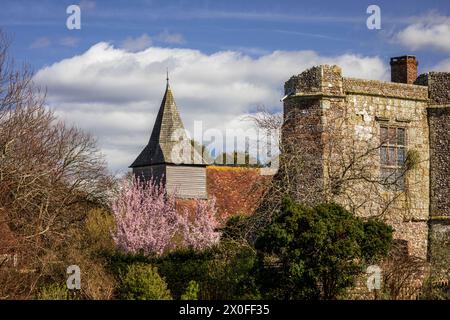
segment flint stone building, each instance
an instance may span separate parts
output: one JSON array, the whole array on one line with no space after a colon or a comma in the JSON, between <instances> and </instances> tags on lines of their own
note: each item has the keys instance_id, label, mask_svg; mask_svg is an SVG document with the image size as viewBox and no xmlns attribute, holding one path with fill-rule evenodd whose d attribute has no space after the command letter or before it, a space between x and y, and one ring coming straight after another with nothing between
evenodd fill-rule
<instances>
[{"instance_id":1,"label":"flint stone building","mask_svg":"<svg viewBox=\"0 0 450 320\"><path fill-rule=\"evenodd\" d=\"M361 217L380 216L395 229L394 238L402 243L407 254L427 259L430 235L439 232L450 231L450 77L450 73L432 72L417 77L417 60L413 55L391 58L391 82L366 80L343 77L340 67L325 65L314 67L290 78L285 84L284 115L289 124L283 132L283 141L287 136L296 142L290 150L297 153L314 153L315 162L310 162L305 172L305 186L313 180L323 186L332 183L329 169L347 154L357 153L363 141L372 141L376 147L372 161L367 163L373 176L379 176L381 181L392 179L396 188L381 185L376 190L377 196L391 202L388 211L374 200L367 198L364 193L369 184L361 178L352 181L350 198L336 199L347 208L351 202L361 200L354 212ZM328 146L333 139L323 128L339 122L337 135L344 132L347 136L339 138L338 148L333 149ZM416 155L416 164L404 176L398 175L412 153ZM303 134L298 133L308 128L311 141L316 141L314 148L308 147ZM296 200L304 201L308 199L300 191Z\"/></svg>"}]
</instances>

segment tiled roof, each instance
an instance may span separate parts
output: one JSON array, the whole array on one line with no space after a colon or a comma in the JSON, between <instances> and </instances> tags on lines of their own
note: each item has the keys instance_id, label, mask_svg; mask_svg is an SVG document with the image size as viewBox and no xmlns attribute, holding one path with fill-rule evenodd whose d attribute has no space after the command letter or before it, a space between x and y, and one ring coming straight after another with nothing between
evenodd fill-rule
<instances>
[{"instance_id":1,"label":"tiled roof","mask_svg":"<svg viewBox=\"0 0 450 320\"><path fill-rule=\"evenodd\" d=\"M230 216L238 214L249 215L253 214L259 205L272 180L273 175L260 175L260 169L254 168L215 166L207 166L207 180L208 196L216 198L216 205L222 221Z\"/></svg>"},{"instance_id":2,"label":"tiled roof","mask_svg":"<svg viewBox=\"0 0 450 320\"><path fill-rule=\"evenodd\" d=\"M206 167L208 195L209 199L216 198L217 217L220 223L224 224L230 216L237 215L250 215L254 214L268 189L273 178L273 175L260 175L260 169L255 168L218 166L210 166ZM194 199L177 199L177 209L179 213L184 213L186 209L190 213L194 212L196 203Z\"/></svg>"}]
</instances>

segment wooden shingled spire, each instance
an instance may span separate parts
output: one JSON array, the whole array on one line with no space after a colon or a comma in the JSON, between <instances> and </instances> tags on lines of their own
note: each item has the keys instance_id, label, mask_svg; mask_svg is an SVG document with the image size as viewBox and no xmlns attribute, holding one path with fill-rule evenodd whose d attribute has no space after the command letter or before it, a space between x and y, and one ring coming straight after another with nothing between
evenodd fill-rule
<instances>
[{"instance_id":1,"label":"wooden shingled spire","mask_svg":"<svg viewBox=\"0 0 450 320\"><path fill-rule=\"evenodd\" d=\"M180 164L180 161L174 160L172 151L176 145L182 141L189 141L182 121L175 102L169 82L169 78L167 73L167 81L165 93L153 128L150 139L147 145L131 165L131 168L141 167L162 164ZM204 163L203 159L196 154L196 159L200 159L201 159L199 165ZM183 161L182 164L192 164L192 161Z\"/></svg>"}]
</instances>

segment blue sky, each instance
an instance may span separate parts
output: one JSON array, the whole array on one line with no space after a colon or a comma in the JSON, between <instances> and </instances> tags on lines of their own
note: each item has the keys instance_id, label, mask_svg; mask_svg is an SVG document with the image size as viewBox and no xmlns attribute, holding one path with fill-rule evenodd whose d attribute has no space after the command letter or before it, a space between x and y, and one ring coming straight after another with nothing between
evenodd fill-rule
<instances>
[{"instance_id":1,"label":"blue sky","mask_svg":"<svg viewBox=\"0 0 450 320\"><path fill-rule=\"evenodd\" d=\"M172 88L186 128L192 133L195 121L201 121L205 130L214 129L225 133L229 129L247 129L250 125L242 119L262 105L275 113L282 110L283 83L291 76L317 64L336 64L342 67L344 76L383 80L389 81L389 57L413 53L418 57L420 73L433 70L450 72L450 1L244 1L158 1L154 0L126 1L103 0L59 1L23 1L3 0L0 15L0 27L12 38L11 53L18 63L28 63L36 71L35 82L47 90L47 106L65 120L92 133L97 139L113 172L124 172L148 140L164 90L166 68L169 68ZM67 30L66 25L66 7L77 3L81 8L81 30ZM381 8L381 30L369 30L365 24L369 14L365 12L371 3Z\"/></svg>"},{"instance_id":2,"label":"blue sky","mask_svg":"<svg viewBox=\"0 0 450 320\"><path fill-rule=\"evenodd\" d=\"M410 23L412 18L431 12L435 12L446 16L450 15L450 1L269 1L121 1L81 1L82 13L82 30L69 30L64 26L67 15L65 11L68 5L81 3L74 1L27 1L3 0L0 15L0 25L13 36L13 51L18 60L27 62L37 69L54 62L81 53L97 42L106 41L118 44L128 37L138 37L144 34L154 36L164 32L181 34L183 42L170 44L155 40L154 45L193 48L209 53L224 50L238 50L253 55L259 55L276 50L314 50L327 55L334 55L352 52L367 55L378 55L385 58L406 53L415 53L420 55L421 67L430 67L437 60L444 57L444 53L427 50L411 50L386 40L392 32ZM368 30L365 23L368 16L366 9L371 3L380 6L382 15L382 30ZM48 44L32 46L38 38L50 40ZM65 45L61 43L64 38L74 38Z\"/></svg>"}]
</instances>

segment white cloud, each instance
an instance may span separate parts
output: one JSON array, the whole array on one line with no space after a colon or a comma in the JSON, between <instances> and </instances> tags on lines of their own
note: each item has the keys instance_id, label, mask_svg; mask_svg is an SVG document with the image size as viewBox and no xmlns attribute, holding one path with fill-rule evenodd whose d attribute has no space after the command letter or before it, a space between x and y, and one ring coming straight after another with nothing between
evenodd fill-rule
<instances>
[{"instance_id":1,"label":"white cloud","mask_svg":"<svg viewBox=\"0 0 450 320\"><path fill-rule=\"evenodd\" d=\"M31 45L30 44L30 48L34 49L38 49L45 48L49 46L50 46L51 42L49 38L47 37L40 37L36 39L35 39Z\"/></svg>"},{"instance_id":2,"label":"white cloud","mask_svg":"<svg viewBox=\"0 0 450 320\"><path fill-rule=\"evenodd\" d=\"M185 43L185 39L184 38L181 34L177 33L171 33L167 30L164 30L164 31L157 35L157 39L160 41L164 43L171 44L181 44Z\"/></svg>"},{"instance_id":3,"label":"white cloud","mask_svg":"<svg viewBox=\"0 0 450 320\"><path fill-rule=\"evenodd\" d=\"M135 38L129 37L125 39L122 43L122 48L129 51L139 51L147 48L151 46L152 45L152 41L151 37L146 34L142 34L141 36Z\"/></svg>"},{"instance_id":4,"label":"white cloud","mask_svg":"<svg viewBox=\"0 0 450 320\"><path fill-rule=\"evenodd\" d=\"M423 49L427 50L436 49L445 52L450 52L450 17L439 15L435 13L431 13L417 18L415 22L394 35L393 40L404 46L413 50Z\"/></svg>"},{"instance_id":5,"label":"white cloud","mask_svg":"<svg viewBox=\"0 0 450 320\"><path fill-rule=\"evenodd\" d=\"M124 171L148 141L156 114L165 88L166 66L169 70L171 85L186 128L192 132L194 120L202 120L204 129L215 128L223 130L230 127L235 128L241 115L255 110L256 106L261 105L280 111L282 106L279 100L283 95L283 84L292 74L297 74L314 65L325 64L337 64L342 67L345 76L387 80L387 65L377 57L366 57L350 54L333 57L322 56L313 51L277 51L255 58L236 51L224 51L208 54L193 49L176 49L151 47L143 51L135 52L115 48L107 43L98 43L82 54L59 62L40 70L35 77L37 83L47 87L48 91L48 103L61 117L91 132L97 137L112 170Z\"/></svg>"}]
</instances>

